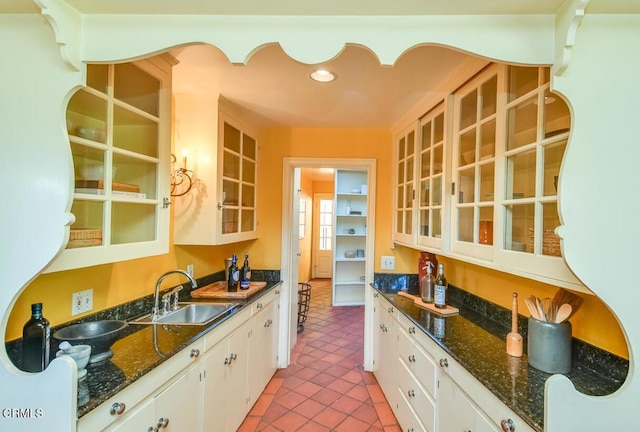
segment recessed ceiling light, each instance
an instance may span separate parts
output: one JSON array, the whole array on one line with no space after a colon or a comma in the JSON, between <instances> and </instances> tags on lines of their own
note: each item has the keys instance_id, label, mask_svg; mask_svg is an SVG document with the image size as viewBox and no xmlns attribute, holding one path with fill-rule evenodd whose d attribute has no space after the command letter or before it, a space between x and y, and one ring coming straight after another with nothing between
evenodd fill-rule
<instances>
[{"instance_id":1,"label":"recessed ceiling light","mask_svg":"<svg viewBox=\"0 0 640 432\"><path fill-rule=\"evenodd\" d=\"M332 72L329 71L324 69L318 69L310 74L310 77L314 80L318 82L330 82L336 79L337 75Z\"/></svg>"}]
</instances>

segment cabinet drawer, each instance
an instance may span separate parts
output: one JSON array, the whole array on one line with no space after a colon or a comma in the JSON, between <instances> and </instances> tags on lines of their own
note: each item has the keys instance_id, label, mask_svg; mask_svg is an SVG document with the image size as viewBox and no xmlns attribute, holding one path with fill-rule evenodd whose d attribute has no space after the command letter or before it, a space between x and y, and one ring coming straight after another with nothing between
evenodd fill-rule
<instances>
[{"instance_id":1,"label":"cabinet drawer","mask_svg":"<svg viewBox=\"0 0 640 432\"><path fill-rule=\"evenodd\" d=\"M435 431L435 402L429 397L424 389L418 383L409 370L408 366L402 361L398 361L398 372L397 376L399 389L405 399L413 409L421 423L430 432Z\"/></svg>"},{"instance_id":2,"label":"cabinet drawer","mask_svg":"<svg viewBox=\"0 0 640 432\"><path fill-rule=\"evenodd\" d=\"M398 355L400 359L411 372L430 395L432 398L436 399L437 378L436 377L436 365L432 357L422 350L414 341L410 339L404 331L399 331Z\"/></svg>"},{"instance_id":3,"label":"cabinet drawer","mask_svg":"<svg viewBox=\"0 0 640 432\"><path fill-rule=\"evenodd\" d=\"M425 428L418 418L410 403L405 396L407 394L403 394L401 389L397 389L396 395L398 400L397 409L395 413L402 432L435 432L435 429L431 429Z\"/></svg>"}]
</instances>

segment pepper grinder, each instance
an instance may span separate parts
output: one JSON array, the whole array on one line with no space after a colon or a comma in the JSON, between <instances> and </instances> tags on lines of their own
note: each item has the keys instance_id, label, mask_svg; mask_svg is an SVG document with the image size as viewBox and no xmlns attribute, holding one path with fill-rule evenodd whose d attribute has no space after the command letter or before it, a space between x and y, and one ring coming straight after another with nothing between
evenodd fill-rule
<instances>
[{"instance_id":1,"label":"pepper grinder","mask_svg":"<svg viewBox=\"0 0 640 432\"><path fill-rule=\"evenodd\" d=\"M521 357L523 354L523 341L522 337L518 332L518 306L517 299L518 295L514 291L512 302L512 321L511 332L507 334L506 339L506 351L508 355L515 357Z\"/></svg>"}]
</instances>

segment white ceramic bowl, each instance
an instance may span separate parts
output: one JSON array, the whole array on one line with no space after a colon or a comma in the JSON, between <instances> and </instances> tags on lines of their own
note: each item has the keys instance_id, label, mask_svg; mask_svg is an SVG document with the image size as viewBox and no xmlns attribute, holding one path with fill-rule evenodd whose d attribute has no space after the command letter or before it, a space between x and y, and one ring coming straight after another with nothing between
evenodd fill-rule
<instances>
[{"instance_id":1,"label":"white ceramic bowl","mask_svg":"<svg viewBox=\"0 0 640 432\"><path fill-rule=\"evenodd\" d=\"M79 371L86 368L90 358L91 350L91 345L71 345L70 347L57 351L56 356L57 357L64 355L70 356L76 363Z\"/></svg>"},{"instance_id":2,"label":"white ceramic bowl","mask_svg":"<svg viewBox=\"0 0 640 432\"><path fill-rule=\"evenodd\" d=\"M104 130L97 128L86 126L75 126L75 134L80 137L94 141L100 142L104 142L105 138L105 134Z\"/></svg>"},{"instance_id":3,"label":"white ceramic bowl","mask_svg":"<svg viewBox=\"0 0 640 432\"><path fill-rule=\"evenodd\" d=\"M104 179L104 165L96 164L88 164L84 165L78 165L78 171L82 179L89 180L100 180ZM112 167L112 180L114 179L117 171L117 167Z\"/></svg>"}]
</instances>

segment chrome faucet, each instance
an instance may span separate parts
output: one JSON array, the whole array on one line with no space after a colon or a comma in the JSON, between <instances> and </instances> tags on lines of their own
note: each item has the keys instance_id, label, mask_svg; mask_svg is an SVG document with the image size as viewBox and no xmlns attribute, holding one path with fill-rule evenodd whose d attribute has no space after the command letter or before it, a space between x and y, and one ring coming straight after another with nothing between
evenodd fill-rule
<instances>
[{"instance_id":1,"label":"chrome faucet","mask_svg":"<svg viewBox=\"0 0 640 432\"><path fill-rule=\"evenodd\" d=\"M171 270L160 276L156 283L155 289L154 300L154 305L152 311L152 320L156 321L154 320L161 314L160 307L160 301L159 296L160 286L163 280L168 276L172 274L181 274L187 277L191 283L193 289L197 287L197 283L191 275L185 271L177 269L179 270ZM171 291L170 295L175 295L177 300L178 291L180 291L181 287ZM167 313L164 309L162 313Z\"/></svg>"}]
</instances>

